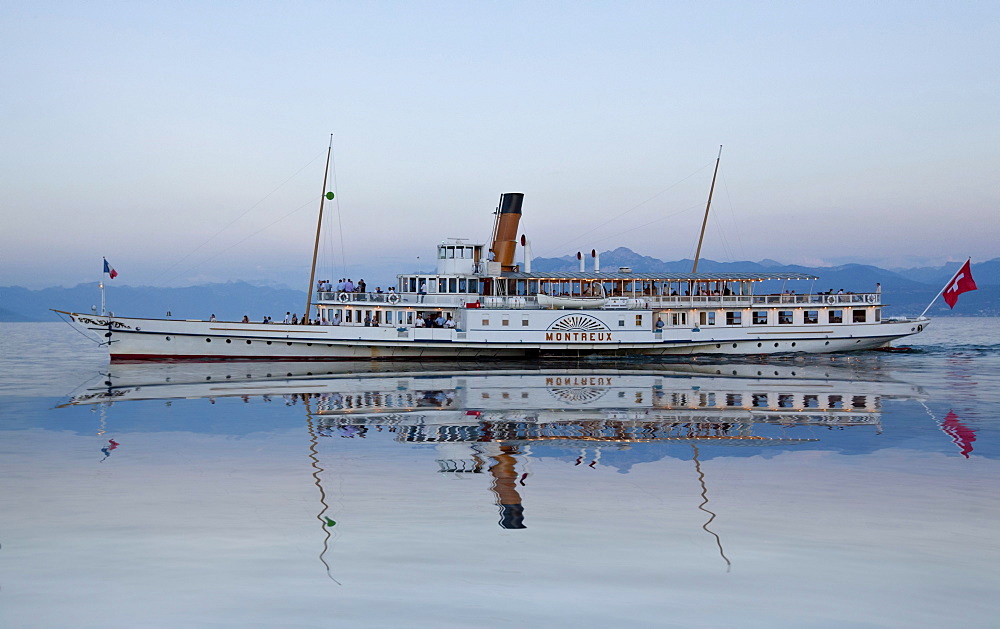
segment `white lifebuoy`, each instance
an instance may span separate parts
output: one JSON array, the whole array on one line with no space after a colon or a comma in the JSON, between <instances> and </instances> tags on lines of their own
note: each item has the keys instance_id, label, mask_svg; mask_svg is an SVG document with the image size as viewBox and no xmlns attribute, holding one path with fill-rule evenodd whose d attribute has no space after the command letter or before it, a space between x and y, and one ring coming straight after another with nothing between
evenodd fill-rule
<instances>
[{"instance_id":1,"label":"white lifebuoy","mask_svg":"<svg viewBox=\"0 0 1000 629\"><path fill-rule=\"evenodd\" d=\"M875 303L877 300L876 295L872 294L868 294L865 299L870 303Z\"/></svg>"},{"instance_id":2,"label":"white lifebuoy","mask_svg":"<svg viewBox=\"0 0 1000 629\"><path fill-rule=\"evenodd\" d=\"M349 294L345 292L346 293L342 293L338 296L338 300L343 303L347 303L350 299L350 295Z\"/></svg>"},{"instance_id":3,"label":"white lifebuoy","mask_svg":"<svg viewBox=\"0 0 1000 629\"><path fill-rule=\"evenodd\" d=\"M828 295L827 298L827 303L828 303L832 304L836 302L836 297L833 295Z\"/></svg>"},{"instance_id":4,"label":"white lifebuoy","mask_svg":"<svg viewBox=\"0 0 1000 629\"><path fill-rule=\"evenodd\" d=\"M387 296L387 301L392 304L398 303L400 301L400 297L397 293L392 293Z\"/></svg>"}]
</instances>

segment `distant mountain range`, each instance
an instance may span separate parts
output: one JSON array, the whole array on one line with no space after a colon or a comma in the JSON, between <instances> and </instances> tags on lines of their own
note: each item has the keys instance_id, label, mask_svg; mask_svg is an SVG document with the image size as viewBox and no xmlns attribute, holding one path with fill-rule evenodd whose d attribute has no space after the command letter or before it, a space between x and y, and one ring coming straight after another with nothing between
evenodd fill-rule
<instances>
[{"instance_id":1,"label":"distant mountain range","mask_svg":"<svg viewBox=\"0 0 1000 629\"><path fill-rule=\"evenodd\" d=\"M178 288L135 287L110 283L107 290L108 309L127 316L204 319L213 314L224 320L239 320L245 314L255 321L266 315L280 321L286 312L303 313L306 298L305 291L252 285L244 281ZM815 268L784 264L771 260L756 262L719 262L703 259L699 264L699 272L800 273L818 276L820 280L786 287L800 293L833 289L860 292L873 290L876 283L881 283L887 316L919 314L962 264L952 263L943 266L888 270L873 266L857 264ZM0 321L53 321L57 316L50 308L87 312L101 303L97 283L84 283L71 288L60 287L35 290L14 286L0 288ZM979 290L964 294L954 312L939 298L928 315L1000 316L1000 257L971 266ZM690 272L692 260L665 261L642 255L623 247L600 254L601 269L607 271L629 266L634 272ZM558 258L537 258L532 261L532 271L573 271L579 268L575 256ZM782 290L783 286L774 282L759 288L757 292ZM592 268L592 260L586 259L587 268Z\"/></svg>"}]
</instances>

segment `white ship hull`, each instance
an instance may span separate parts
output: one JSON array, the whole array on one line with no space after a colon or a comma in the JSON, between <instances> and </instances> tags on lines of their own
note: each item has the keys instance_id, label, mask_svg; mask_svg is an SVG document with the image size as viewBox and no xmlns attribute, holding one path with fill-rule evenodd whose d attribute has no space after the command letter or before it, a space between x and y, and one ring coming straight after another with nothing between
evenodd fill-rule
<instances>
[{"instance_id":1,"label":"white ship hull","mask_svg":"<svg viewBox=\"0 0 1000 629\"><path fill-rule=\"evenodd\" d=\"M928 321L892 321L834 326L782 326L781 330L751 326L680 329L618 331L607 325L607 331L552 331L543 325L553 317L542 316L539 328L516 331L413 328L402 331L393 326L373 327L261 324L108 317L65 312L78 328L108 343L112 361L142 360L395 360L521 358L572 356L651 356L709 354L720 355L754 355L840 352L873 349L922 330ZM497 317L525 316L523 312L489 311ZM555 312L562 318L566 311L536 311L541 315ZM587 314L596 321L595 310ZM629 310L630 317L641 313Z\"/></svg>"}]
</instances>

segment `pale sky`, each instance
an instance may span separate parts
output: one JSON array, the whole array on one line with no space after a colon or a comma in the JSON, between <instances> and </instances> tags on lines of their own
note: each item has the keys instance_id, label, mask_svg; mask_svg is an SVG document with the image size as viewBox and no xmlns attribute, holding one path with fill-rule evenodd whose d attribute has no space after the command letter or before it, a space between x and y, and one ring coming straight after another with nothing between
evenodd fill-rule
<instances>
[{"instance_id":1,"label":"pale sky","mask_svg":"<svg viewBox=\"0 0 1000 629\"><path fill-rule=\"evenodd\" d=\"M122 284L168 286L241 279L306 287L328 138L333 133L337 202L329 205L320 277L364 272L378 280L428 265L435 244L448 236L487 241L500 192L525 192L523 225L538 257L623 247L666 260L692 257L719 145L725 145L703 256L722 261L771 259L804 264L870 263L903 267L1000 256L1000 121L1000 4L993 2L805 2L789 3L491 2L243 2L9 2L0 4L0 189L0 285L53 286L100 279L102 255L119 271Z\"/></svg>"}]
</instances>

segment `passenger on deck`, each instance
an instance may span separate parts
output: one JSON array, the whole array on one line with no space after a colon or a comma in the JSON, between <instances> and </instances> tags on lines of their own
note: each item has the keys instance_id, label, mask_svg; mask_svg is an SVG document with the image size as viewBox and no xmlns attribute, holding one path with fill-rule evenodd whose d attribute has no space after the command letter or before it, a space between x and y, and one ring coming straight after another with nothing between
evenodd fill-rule
<instances>
[{"instance_id":1,"label":"passenger on deck","mask_svg":"<svg viewBox=\"0 0 1000 629\"><path fill-rule=\"evenodd\" d=\"M439 313L438 317L435 320L435 327L443 328L447 320L446 321L445 317L443 313Z\"/></svg>"},{"instance_id":2,"label":"passenger on deck","mask_svg":"<svg viewBox=\"0 0 1000 629\"><path fill-rule=\"evenodd\" d=\"M360 293L365 293L366 291L366 284L364 280L359 278L359 282L357 286L357 292Z\"/></svg>"},{"instance_id":3,"label":"passenger on deck","mask_svg":"<svg viewBox=\"0 0 1000 629\"><path fill-rule=\"evenodd\" d=\"M331 324L335 326L339 326L341 323L341 315L338 311L334 316L333 320L332 320Z\"/></svg>"},{"instance_id":4,"label":"passenger on deck","mask_svg":"<svg viewBox=\"0 0 1000 629\"><path fill-rule=\"evenodd\" d=\"M242 323L250 323L249 317L246 315L245 314L242 320Z\"/></svg>"},{"instance_id":5,"label":"passenger on deck","mask_svg":"<svg viewBox=\"0 0 1000 629\"><path fill-rule=\"evenodd\" d=\"M211 322L215 322L216 321L216 317L213 312L213 314L210 317L209 321Z\"/></svg>"},{"instance_id":6,"label":"passenger on deck","mask_svg":"<svg viewBox=\"0 0 1000 629\"><path fill-rule=\"evenodd\" d=\"M351 293L354 292L355 288L354 284L350 278L348 278L345 283L345 287L344 288L345 292Z\"/></svg>"},{"instance_id":7,"label":"passenger on deck","mask_svg":"<svg viewBox=\"0 0 1000 629\"><path fill-rule=\"evenodd\" d=\"M425 320L418 314L414 322L414 327L421 328L425 327Z\"/></svg>"},{"instance_id":8,"label":"passenger on deck","mask_svg":"<svg viewBox=\"0 0 1000 629\"><path fill-rule=\"evenodd\" d=\"M452 318L450 314L449 314L446 321L444 322L443 327L445 328L452 329L456 327L455 321Z\"/></svg>"},{"instance_id":9,"label":"passenger on deck","mask_svg":"<svg viewBox=\"0 0 1000 629\"><path fill-rule=\"evenodd\" d=\"M286 314L284 318L283 323L287 324L291 323L291 314L290 312L286 312Z\"/></svg>"}]
</instances>

